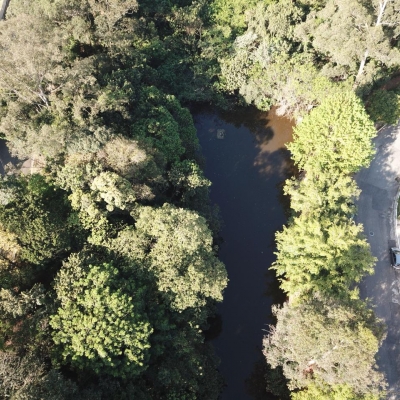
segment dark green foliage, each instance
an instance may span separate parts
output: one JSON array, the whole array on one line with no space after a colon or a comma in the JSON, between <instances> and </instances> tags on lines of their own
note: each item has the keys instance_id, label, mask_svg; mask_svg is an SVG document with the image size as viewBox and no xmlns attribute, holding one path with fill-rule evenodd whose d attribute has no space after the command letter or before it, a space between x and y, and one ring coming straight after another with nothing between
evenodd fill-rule
<instances>
[{"instance_id":1,"label":"dark green foliage","mask_svg":"<svg viewBox=\"0 0 400 400\"><path fill-rule=\"evenodd\" d=\"M208 189L211 184L209 180L205 178L200 168L196 162L189 160L184 160L183 162L179 162L174 164L169 172L168 176L173 188L174 195L177 199L178 203L201 212L207 208Z\"/></svg>"},{"instance_id":2,"label":"dark green foliage","mask_svg":"<svg viewBox=\"0 0 400 400\"><path fill-rule=\"evenodd\" d=\"M287 386L288 381L285 377L281 366L277 366L276 368L272 368L267 362L266 364L266 369L265 376L266 386L267 392L271 393L275 396L278 396L280 400L285 400L290 398L290 392Z\"/></svg>"},{"instance_id":3,"label":"dark green foliage","mask_svg":"<svg viewBox=\"0 0 400 400\"><path fill-rule=\"evenodd\" d=\"M65 224L70 210L69 206L66 202L65 194L45 182L44 178L39 175L33 175L32 177L15 180L13 187L7 180L3 182L3 190L8 191L13 190L15 196L9 199L0 209L0 222L6 231L17 236L21 247L20 256L21 260L34 264L39 264L54 257L70 248L70 241L69 226Z\"/></svg>"},{"instance_id":4,"label":"dark green foliage","mask_svg":"<svg viewBox=\"0 0 400 400\"><path fill-rule=\"evenodd\" d=\"M385 397L385 391L378 394L373 394L369 393L365 394L356 393L349 385L344 384L340 384L329 386L318 381L318 384L310 384L306 389L298 391L292 393L291 400L307 400L311 399L316 400L324 400L328 398L332 400L383 400Z\"/></svg>"},{"instance_id":5,"label":"dark green foliage","mask_svg":"<svg viewBox=\"0 0 400 400\"><path fill-rule=\"evenodd\" d=\"M367 110L372 120L376 122L383 122L389 124L396 124L400 117L400 95L395 92L391 91L381 90L377 90L369 97L367 106Z\"/></svg>"},{"instance_id":6,"label":"dark green foliage","mask_svg":"<svg viewBox=\"0 0 400 400\"><path fill-rule=\"evenodd\" d=\"M0 299L1 303L0 307L1 313L0 321L2 338L5 339L0 349L1 351L14 352L17 354L28 354L28 358L39 357L40 353L49 345L48 325L49 307L51 308L51 300L47 295L45 288L42 284L36 284L29 290L17 292L16 288L12 289L0 289Z\"/></svg>"}]
</instances>

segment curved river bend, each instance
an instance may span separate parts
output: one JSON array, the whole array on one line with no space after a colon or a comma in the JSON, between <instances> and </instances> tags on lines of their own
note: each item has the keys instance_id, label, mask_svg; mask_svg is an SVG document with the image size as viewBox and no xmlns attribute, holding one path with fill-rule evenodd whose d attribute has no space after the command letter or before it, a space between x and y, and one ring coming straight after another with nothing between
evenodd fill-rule
<instances>
[{"instance_id":1,"label":"curved river bend","mask_svg":"<svg viewBox=\"0 0 400 400\"><path fill-rule=\"evenodd\" d=\"M263 113L251 108L246 108L227 113L203 112L195 113L194 118L205 162L205 175L212 181L211 200L219 206L223 222L221 234L223 240L219 254L228 271L229 283L224 295L224 301L218 308L221 325L221 331L214 341L217 356L221 359L220 369L227 385L221 396L223 400L272 399L271 395L266 393L261 349L263 336L268 324L273 322L271 316L271 305L282 300L277 284L268 268L275 259L274 253L275 249L274 236L286 221L285 206L286 199L282 194L282 183L294 173L289 153L284 144L291 140L293 123L288 119L276 116L274 110L268 113Z\"/></svg>"}]
</instances>

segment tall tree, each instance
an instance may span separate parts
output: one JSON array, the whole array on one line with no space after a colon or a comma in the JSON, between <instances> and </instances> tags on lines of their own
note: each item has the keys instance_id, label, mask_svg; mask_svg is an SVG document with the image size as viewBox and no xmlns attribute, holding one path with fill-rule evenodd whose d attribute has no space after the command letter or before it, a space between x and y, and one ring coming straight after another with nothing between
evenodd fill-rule
<instances>
[{"instance_id":1,"label":"tall tree","mask_svg":"<svg viewBox=\"0 0 400 400\"><path fill-rule=\"evenodd\" d=\"M126 378L137 375L146 370L150 345L149 340L152 330L144 309L143 287L132 279L127 280L120 276L118 269L110 263L99 263L95 265L90 264L91 257L82 253L71 255L58 274L55 281L55 286L59 307L55 315L51 317L50 324L53 329L53 340L59 346L63 363L71 363L73 367L80 369L87 369L100 373L106 373L114 376Z\"/></svg>"},{"instance_id":2,"label":"tall tree","mask_svg":"<svg viewBox=\"0 0 400 400\"><path fill-rule=\"evenodd\" d=\"M374 126L367 114L359 98L353 92L343 92L325 99L321 105L310 112L294 130L294 141L287 146L292 154L293 159L300 169L309 172L322 173L349 174L354 173L364 166L368 165L374 153L374 149L371 140L376 134Z\"/></svg>"},{"instance_id":3,"label":"tall tree","mask_svg":"<svg viewBox=\"0 0 400 400\"><path fill-rule=\"evenodd\" d=\"M227 275L223 264L217 259L212 245L213 241L211 233L204 218L194 212L164 204L164 206L158 209L147 207L140 209L136 223L137 234L145 240L147 250L146 263L156 276L158 289L165 294L173 309L180 311L190 307L198 308L207 304L208 299L222 301L222 291L227 283Z\"/></svg>"},{"instance_id":4,"label":"tall tree","mask_svg":"<svg viewBox=\"0 0 400 400\"><path fill-rule=\"evenodd\" d=\"M296 27L296 35L305 43L311 43L313 48L323 57L325 65L322 71L328 76L343 79L353 76L357 83L367 83L372 80L377 68L373 61L389 66L400 65L400 51L393 44L399 34L398 26L400 22L400 15L395 5L396 0L370 0L366 1L356 0L345 1L341 0L329 0L321 10L311 12L307 17L307 21ZM362 80L368 58L370 59L369 70Z\"/></svg>"},{"instance_id":5,"label":"tall tree","mask_svg":"<svg viewBox=\"0 0 400 400\"><path fill-rule=\"evenodd\" d=\"M308 298L307 302L297 305L285 303L282 308L275 307L274 313L277 318L277 326L270 326L270 333L264 339L264 354L272 367L282 366L284 374L289 381L289 389L299 389L315 384L332 386L337 385L347 385L357 394L379 394L384 382L382 374L378 372L375 363L375 355L378 350L379 344L383 337L382 325L362 303L353 304L343 303L331 299L318 296Z\"/></svg>"},{"instance_id":6,"label":"tall tree","mask_svg":"<svg viewBox=\"0 0 400 400\"><path fill-rule=\"evenodd\" d=\"M47 183L43 176L35 175L17 177L13 176L0 179L0 190L3 202L0 206L0 223L6 234L3 238L3 255L10 254L9 243L17 237L17 245L14 249L16 253L8 260L18 259L41 267L43 263L56 257L60 257L70 249L73 235L74 224L68 220L71 210L64 193L58 190L51 184Z\"/></svg>"},{"instance_id":7,"label":"tall tree","mask_svg":"<svg viewBox=\"0 0 400 400\"><path fill-rule=\"evenodd\" d=\"M322 215L326 217L349 217L356 213L354 202L358 197L360 192L354 180L349 176L338 174L328 174L317 171L310 171L301 179L294 178L287 180L284 189L284 193L290 197L290 202L291 208L297 215L301 214L311 219L316 218L320 218Z\"/></svg>"},{"instance_id":8,"label":"tall tree","mask_svg":"<svg viewBox=\"0 0 400 400\"><path fill-rule=\"evenodd\" d=\"M294 219L288 227L284 227L283 231L276 234L277 246L277 259L272 268L276 270L277 275L281 281L281 288L292 297L306 297L317 291L336 296L347 296L354 282L359 282L365 274L372 273L375 259L371 254L369 245L362 233L363 229L361 225L356 225L351 221L335 216L322 216L321 218L305 215Z\"/></svg>"}]
</instances>

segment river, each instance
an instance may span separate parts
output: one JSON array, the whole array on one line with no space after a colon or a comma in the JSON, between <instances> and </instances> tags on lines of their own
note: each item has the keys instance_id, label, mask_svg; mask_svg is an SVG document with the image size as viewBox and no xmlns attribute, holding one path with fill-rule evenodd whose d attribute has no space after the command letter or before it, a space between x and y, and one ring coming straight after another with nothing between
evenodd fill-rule
<instances>
[{"instance_id":1,"label":"river","mask_svg":"<svg viewBox=\"0 0 400 400\"><path fill-rule=\"evenodd\" d=\"M262 339L266 332L269 323L272 323L271 305L284 300L273 274L267 270L275 259L274 253L275 249L274 235L276 231L281 229L287 218L285 211L288 205L286 197L282 195L282 183L293 174L293 167L285 144L291 140L293 123L288 119L276 116L274 109L270 113L260 112L251 108L247 108L225 113L202 111L194 114L195 124L205 160L205 176L212 181L211 200L219 206L223 224L221 235L223 239L219 254L228 271L229 283L224 295L224 302L219 306L214 328L219 325L220 331L214 341L217 356L221 359L220 370L226 382L226 386L221 396L222 400L267 399L273 398L265 389L262 349Z\"/></svg>"}]
</instances>

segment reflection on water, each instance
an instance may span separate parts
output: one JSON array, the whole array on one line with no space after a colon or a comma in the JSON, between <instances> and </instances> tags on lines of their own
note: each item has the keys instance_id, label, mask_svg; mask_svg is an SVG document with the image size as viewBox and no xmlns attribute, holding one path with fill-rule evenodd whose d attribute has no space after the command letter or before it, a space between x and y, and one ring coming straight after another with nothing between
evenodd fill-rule
<instances>
[{"instance_id":1,"label":"reflection on water","mask_svg":"<svg viewBox=\"0 0 400 400\"><path fill-rule=\"evenodd\" d=\"M246 108L227 113L220 113L203 111L194 115L195 122L205 161L205 174L212 181L211 194L212 201L219 205L223 221L223 227L221 233L223 240L220 250L220 257L226 265L230 281L224 296L224 301L218 308L219 314L208 337L213 340L217 354L221 360L220 370L226 380L226 387L221 398L228 400L257 399L255 400L272 399L271 395L266 393L265 388L263 356L261 352L262 340L269 323L272 323L271 305L283 301L282 293L277 289L277 284L273 274L268 272L268 268L275 259L274 253L275 249L274 234L287 221L282 200L282 182L293 174L293 167L290 161L290 155L284 144L291 140L293 123L287 119L276 116L274 112L263 113L251 108Z\"/></svg>"}]
</instances>

